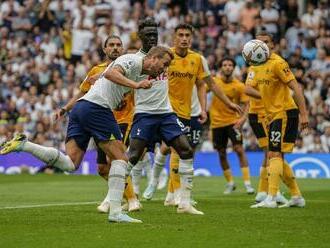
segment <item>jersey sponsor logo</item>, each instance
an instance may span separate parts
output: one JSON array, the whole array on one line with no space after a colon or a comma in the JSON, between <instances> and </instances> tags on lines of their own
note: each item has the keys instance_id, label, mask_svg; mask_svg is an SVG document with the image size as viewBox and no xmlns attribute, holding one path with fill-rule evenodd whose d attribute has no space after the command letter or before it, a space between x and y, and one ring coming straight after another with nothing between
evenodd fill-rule
<instances>
[{"instance_id":1,"label":"jersey sponsor logo","mask_svg":"<svg viewBox=\"0 0 330 248\"><path fill-rule=\"evenodd\" d=\"M260 85L267 85L268 86L269 85L271 81L267 79L257 79L257 84Z\"/></svg>"},{"instance_id":2,"label":"jersey sponsor logo","mask_svg":"<svg viewBox=\"0 0 330 248\"><path fill-rule=\"evenodd\" d=\"M319 159L318 158L310 157L302 157L294 160L290 162L290 165L294 173L297 178L330 178L330 170L327 164Z\"/></svg>"},{"instance_id":3,"label":"jersey sponsor logo","mask_svg":"<svg viewBox=\"0 0 330 248\"><path fill-rule=\"evenodd\" d=\"M153 77L149 75L148 78L148 80L161 81L167 80L167 73L165 72L159 75L155 78L153 78Z\"/></svg>"},{"instance_id":4,"label":"jersey sponsor logo","mask_svg":"<svg viewBox=\"0 0 330 248\"><path fill-rule=\"evenodd\" d=\"M191 80L194 76L194 75L188 72L182 73L183 72L173 71L168 75L171 77L185 78L189 78Z\"/></svg>"}]
</instances>

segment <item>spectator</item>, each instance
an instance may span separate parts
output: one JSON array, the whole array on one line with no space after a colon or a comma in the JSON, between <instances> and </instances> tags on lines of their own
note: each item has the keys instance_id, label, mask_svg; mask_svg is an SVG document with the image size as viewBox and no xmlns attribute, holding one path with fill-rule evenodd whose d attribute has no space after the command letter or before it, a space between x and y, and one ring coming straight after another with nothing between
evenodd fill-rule
<instances>
[{"instance_id":1,"label":"spectator","mask_svg":"<svg viewBox=\"0 0 330 248\"><path fill-rule=\"evenodd\" d=\"M270 0L265 0L264 4L264 8L261 10L260 15L262 19L263 25L266 29L267 32L269 32L275 36L273 37L277 37L278 36L277 32L278 32L277 22L279 21L279 14L278 10L272 7L272 1Z\"/></svg>"}]
</instances>

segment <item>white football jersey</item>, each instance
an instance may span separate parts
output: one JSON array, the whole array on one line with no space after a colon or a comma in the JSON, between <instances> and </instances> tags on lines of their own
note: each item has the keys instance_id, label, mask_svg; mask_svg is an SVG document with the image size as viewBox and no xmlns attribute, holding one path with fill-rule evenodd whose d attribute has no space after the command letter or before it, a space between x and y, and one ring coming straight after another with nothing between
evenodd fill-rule
<instances>
[{"instance_id":1,"label":"white football jersey","mask_svg":"<svg viewBox=\"0 0 330 248\"><path fill-rule=\"evenodd\" d=\"M196 85L194 85L193 90L191 104L192 102L191 109L191 117L195 117L200 115L202 110L201 107L198 97ZM202 62L204 70L207 76L210 76L211 74L208 65L207 61L204 56L200 56L202 57Z\"/></svg>"},{"instance_id":2,"label":"white football jersey","mask_svg":"<svg viewBox=\"0 0 330 248\"><path fill-rule=\"evenodd\" d=\"M149 79L152 83L152 87L148 89L135 89L134 95L135 99L135 113L141 113L160 114L173 112L168 95L168 82L166 73L163 73L155 79L153 79L147 75L141 75L138 81L141 81L145 79ZM145 58L146 54L140 50L135 54L141 58Z\"/></svg>"},{"instance_id":3,"label":"white football jersey","mask_svg":"<svg viewBox=\"0 0 330 248\"><path fill-rule=\"evenodd\" d=\"M101 76L90 89L81 99L84 99L102 106L113 110L118 108L122 101L125 94L132 90L131 88L121 85L115 83L107 79L102 75ZM109 65L105 71L112 67L117 65L121 67L124 71L124 76L129 79L136 82L140 81L140 77L141 75L143 62L142 57L134 54L127 54L119 57Z\"/></svg>"}]
</instances>

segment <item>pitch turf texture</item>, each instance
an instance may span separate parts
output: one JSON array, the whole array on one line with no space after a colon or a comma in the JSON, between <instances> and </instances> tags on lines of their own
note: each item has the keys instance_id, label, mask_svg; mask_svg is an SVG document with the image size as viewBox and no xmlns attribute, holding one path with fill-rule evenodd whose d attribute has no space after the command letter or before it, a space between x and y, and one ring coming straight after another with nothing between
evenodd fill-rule
<instances>
[{"instance_id":1,"label":"pitch turf texture","mask_svg":"<svg viewBox=\"0 0 330 248\"><path fill-rule=\"evenodd\" d=\"M246 195L243 190L242 183L238 181L238 191L228 196L223 196L224 179L219 177L207 178L196 178L194 198L198 201L198 209L205 211L205 216L178 215L174 207L163 207L164 191L158 192L155 200L148 202L143 201L143 211L130 215L144 221L144 224L108 224L107 215L96 213L97 202L102 199L106 190L106 183L96 176L39 175L35 176L23 175L8 176L0 175L0 247L112 247L267 247L330 247L330 180L298 180L308 205L303 209L249 209L250 205L253 201L253 196Z\"/></svg>"}]
</instances>

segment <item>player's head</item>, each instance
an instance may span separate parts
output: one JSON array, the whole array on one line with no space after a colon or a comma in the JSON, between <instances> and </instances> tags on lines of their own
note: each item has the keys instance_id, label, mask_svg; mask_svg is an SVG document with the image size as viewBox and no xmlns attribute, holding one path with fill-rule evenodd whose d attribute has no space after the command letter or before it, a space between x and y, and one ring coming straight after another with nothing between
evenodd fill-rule
<instances>
[{"instance_id":1,"label":"player's head","mask_svg":"<svg viewBox=\"0 0 330 248\"><path fill-rule=\"evenodd\" d=\"M220 61L219 65L221 73L225 76L228 77L232 76L234 70L236 65L236 63L234 59L229 57L225 57Z\"/></svg>"},{"instance_id":2,"label":"player's head","mask_svg":"<svg viewBox=\"0 0 330 248\"><path fill-rule=\"evenodd\" d=\"M145 58L146 63L144 63L144 69L147 73L147 74L153 76L151 77L156 77L165 71L166 69L170 64L174 56L171 50L168 48L161 46L155 46L157 47L152 47L147 54Z\"/></svg>"},{"instance_id":3,"label":"player's head","mask_svg":"<svg viewBox=\"0 0 330 248\"><path fill-rule=\"evenodd\" d=\"M154 19L155 18L148 17L143 20L140 21L138 27L138 35L141 40L142 44L142 49L147 52L153 47L157 45L158 39L158 25Z\"/></svg>"},{"instance_id":4,"label":"player's head","mask_svg":"<svg viewBox=\"0 0 330 248\"><path fill-rule=\"evenodd\" d=\"M262 30L256 34L256 39L263 41L268 47L271 52L274 48L273 35L270 33L264 30Z\"/></svg>"},{"instance_id":5,"label":"player's head","mask_svg":"<svg viewBox=\"0 0 330 248\"><path fill-rule=\"evenodd\" d=\"M180 25L176 26L175 31L174 46L177 48L183 49L187 49L190 48L192 40L193 32L193 28L191 25L184 23L182 24L178 24Z\"/></svg>"},{"instance_id":6,"label":"player's head","mask_svg":"<svg viewBox=\"0 0 330 248\"><path fill-rule=\"evenodd\" d=\"M107 37L104 43L103 50L106 55L110 60L114 60L123 54L123 46L122 41L119 36L113 35Z\"/></svg>"}]
</instances>

